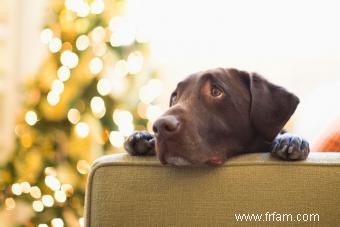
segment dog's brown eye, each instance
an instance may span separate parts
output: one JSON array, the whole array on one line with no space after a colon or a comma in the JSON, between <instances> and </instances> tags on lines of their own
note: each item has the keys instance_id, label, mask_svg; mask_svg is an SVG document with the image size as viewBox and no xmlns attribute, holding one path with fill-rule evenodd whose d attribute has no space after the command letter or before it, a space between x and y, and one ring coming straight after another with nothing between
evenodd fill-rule
<instances>
[{"instance_id":1,"label":"dog's brown eye","mask_svg":"<svg viewBox=\"0 0 340 227\"><path fill-rule=\"evenodd\" d=\"M218 88L216 86L212 86L211 91L211 95L214 97L220 97L222 95L222 91Z\"/></svg>"}]
</instances>

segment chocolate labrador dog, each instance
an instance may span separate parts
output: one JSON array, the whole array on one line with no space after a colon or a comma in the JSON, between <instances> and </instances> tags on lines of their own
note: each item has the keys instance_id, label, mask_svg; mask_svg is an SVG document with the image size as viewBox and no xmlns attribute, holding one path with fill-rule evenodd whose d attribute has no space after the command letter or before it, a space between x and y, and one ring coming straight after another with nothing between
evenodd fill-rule
<instances>
[{"instance_id":1,"label":"chocolate labrador dog","mask_svg":"<svg viewBox=\"0 0 340 227\"><path fill-rule=\"evenodd\" d=\"M156 154L162 164L167 164L180 166L194 164L200 164L221 165L230 157L241 154L255 152L270 152L274 156L286 160L305 160L309 153L309 143L299 136L287 133L282 130L284 126L294 112L299 102L297 97L282 87L273 84L257 74L233 69L217 68L190 75L177 85L170 98L170 107L153 125L154 136L147 132L136 132L127 138L124 147L130 155L152 155Z\"/></svg>"}]
</instances>

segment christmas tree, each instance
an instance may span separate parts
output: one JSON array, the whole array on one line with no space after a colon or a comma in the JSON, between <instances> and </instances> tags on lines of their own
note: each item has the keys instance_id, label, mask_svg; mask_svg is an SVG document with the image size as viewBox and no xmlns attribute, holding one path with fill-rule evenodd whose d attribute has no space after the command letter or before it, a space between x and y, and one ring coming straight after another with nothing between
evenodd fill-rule
<instances>
[{"instance_id":1,"label":"christmas tree","mask_svg":"<svg viewBox=\"0 0 340 227\"><path fill-rule=\"evenodd\" d=\"M16 141L16 148L10 161L0 169L0 201L2 213L10 217L11 222L2 222L6 226L78 226L82 224L83 207L87 174L91 163L96 157L110 152L121 151L124 140L132 131L150 129L152 123L162 110L154 103L162 90L162 85L148 62L148 47L142 31L134 26L125 15L125 2L120 0L105 1L101 0L88 1L84 0L52 0L46 16L46 26L41 33L41 41L45 43L49 53L35 76L26 83L23 98L23 110L15 127Z\"/></svg>"}]
</instances>

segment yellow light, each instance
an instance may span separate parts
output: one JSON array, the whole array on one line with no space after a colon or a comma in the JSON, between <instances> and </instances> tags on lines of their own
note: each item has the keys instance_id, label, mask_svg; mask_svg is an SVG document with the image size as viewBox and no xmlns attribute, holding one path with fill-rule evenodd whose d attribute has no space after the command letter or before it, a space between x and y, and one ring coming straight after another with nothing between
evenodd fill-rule
<instances>
[{"instance_id":1,"label":"yellow light","mask_svg":"<svg viewBox=\"0 0 340 227\"><path fill-rule=\"evenodd\" d=\"M33 111L28 111L25 115L25 119L26 123L32 126L35 124L36 124L36 123L38 120L37 114Z\"/></svg>"},{"instance_id":2,"label":"yellow light","mask_svg":"<svg viewBox=\"0 0 340 227\"><path fill-rule=\"evenodd\" d=\"M62 219L60 218L55 218L51 220L51 223L53 227L63 227L64 225L64 223Z\"/></svg>"},{"instance_id":3,"label":"yellow light","mask_svg":"<svg viewBox=\"0 0 340 227\"><path fill-rule=\"evenodd\" d=\"M69 79L70 75L70 70L69 68L65 66L62 66L58 69L57 74L58 78L62 81L67 81Z\"/></svg>"},{"instance_id":4,"label":"yellow light","mask_svg":"<svg viewBox=\"0 0 340 227\"><path fill-rule=\"evenodd\" d=\"M66 195L64 191L62 191L58 190L60 191L55 191L54 196L55 200L61 203L65 202L66 200Z\"/></svg>"},{"instance_id":5,"label":"yellow light","mask_svg":"<svg viewBox=\"0 0 340 227\"><path fill-rule=\"evenodd\" d=\"M48 225L46 224L39 224L38 227L48 227Z\"/></svg>"},{"instance_id":6,"label":"yellow light","mask_svg":"<svg viewBox=\"0 0 340 227\"><path fill-rule=\"evenodd\" d=\"M50 195L43 195L42 198L42 202L44 206L48 207L52 207L54 203L54 200L52 196Z\"/></svg>"},{"instance_id":7,"label":"yellow light","mask_svg":"<svg viewBox=\"0 0 340 227\"><path fill-rule=\"evenodd\" d=\"M15 208L16 204L15 200L14 199L9 197L10 198L6 198L5 203L6 209L9 210L13 210Z\"/></svg>"},{"instance_id":8,"label":"yellow light","mask_svg":"<svg viewBox=\"0 0 340 227\"><path fill-rule=\"evenodd\" d=\"M94 28L92 32L91 33L91 37L94 43L98 43L103 42L104 39L106 34L105 29L101 26L97 26L99 27Z\"/></svg>"},{"instance_id":9,"label":"yellow light","mask_svg":"<svg viewBox=\"0 0 340 227\"><path fill-rule=\"evenodd\" d=\"M76 132L79 137L83 138L87 137L90 131L90 129L87 123L83 122L78 122L80 123L76 124Z\"/></svg>"},{"instance_id":10,"label":"yellow light","mask_svg":"<svg viewBox=\"0 0 340 227\"><path fill-rule=\"evenodd\" d=\"M55 90L51 90L48 94L47 96L47 100L50 105L54 106L58 104L60 100L59 94L56 92L53 91Z\"/></svg>"},{"instance_id":11,"label":"yellow light","mask_svg":"<svg viewBox=\"0 0 340 227\"><path fill-rule=\"evenodd\" d=\"M21 184L17 183L14 183L11 188L12 189L12 193L16 195L21 195L23 191L22 190Z\"/></svg>"},{"instance_id":12,"label":"yellow light","mask_svg":"<svg viewBox=\"0 0 340 227\"><path fill-rule=\"evenodd\" d=\"M141 52L140 51L137 51L130 53L127 60L127 66L129 73L134 74L135 74L141 71L143 66L143 56Z\"/></svg>"},{"instance_id":13,"label":"yellow light","mask_svg":"<svg viewBox=\"0 0 340 227\"><path fill-rule=\"evenodd\" d=\"M76 46L79 51L82 51L88 48L89 46L89 39L87 35L81 35L77 38L76 42Z\"/></svg>"},{"instance_id":14,"label":"yellow light","mask_svg":"<svg viewBox=\"0 0 340 227\"><path fill-rule=\"evenodd\" d=\"M82 2L77 9L77 15L80 17L85 17L89 15L90 11L90 7L87 3L83 2Z\"/></svg>"},{"instance_id":15,"label":"yellow light","mask_svg":"<svg viewBox=\"0 0 340 227\"><path fill-rule=\"evenodd\" d=\"M34 201L32 205L34 211L38 212L42 212L44 210L44 206L42 202L40 201Z\"/></svg>"},{"instance_id":16,"label":"yellow light","mask_svg":"<svg viewBox=\"0 0 340 227\"><path fill-rule=\"evenodd\" d=\"M103 1L101 0L96 0L92 2L91 7L91 13L94 14L101 14L104 10L105 6Z\"/></svg>"},{"instance_id":17,"label":"yellow light","mask_svg":"<svg viewBox=\"0 0 340 227\"><path fill-rule=\"evenodd\" d=\"M53 167L46 167L44 171L46 176L47 176L47 175L56 177L57 175L56 169Z\"/></svg>"},{"instance_id":18,"label":"yellow light","mask_svg":"<svg viewBox=\"0 0 340 227\"><path fill-rule=\"evenodd\" d=\"M36 199L39 199L41 196L41 190L38 188L40 187L34 186L30 188L30 192L29 192L32 197Z\"/></svg>"},{"instance_id":19,"label":"yellow light","mask_svg":"<svg viewBox=\"0 0 340 227\"><path fill-rule=\"evenodd\" d=\"M111 131L110 134L109 139L111 144L115 147L119 148L123 146L124 142L124 137L122 133L118 131Z\"/></svg>"},{"instance_id":20,"label":"yellow light","mask_svg":"<svg viewBox=\"0 0 340 227\"><path fill-rule=\"evenodd\" d=\"M112 76L120 78L125 77L128 73L127 62L124 60L120 60L116 62L113 72L114 75Z\"/></svg>"},{"instance_id":21,"label":"yellow light","mask_svg":"<svg viewBox=\"0 0 340 227\"><path fill-rule=\"evenodd\" d=\"M106 78L102 78L98 81L97 86L97 90L100 95L105 96L109 94L111 90L111 86L110 81Z\"/></svg>"},{"instance_id":22,"label":"yellow light","mask_svg":"<svg viewBox=\"0 0 340 227\"><path fill-rule=\"evenodd\" d=\"M62 81L58 79L53 81L51 89L54 91L52 92L56 92L55 93L60 95L63 91L64 89L64 85Z\"/></svg>"},{"instance_id":23,"label":"yellow light","mask_svg":"<svg viewBox=\"0 0 340 227\"><path fill-rule=\"evenodd\" d=\"M161 117L162 112L161 108L157 106L153 105L150 105L147 109L147 118L152 122L154 122L160 115Z\"/></svg>"},{"instance_id":24,"label":"yellow light","mask_svg":"<svg viewBox=\"0 0 340 227\"><path fill-rule=\"evenodd\" d=\"M146 119L146 117L147 105L145 103L141 102L140 102L137 107L137 112L140 117Z\"/></svg>"},{"instance_id":25,"label":"yellow light","mask_svg":"<svg viewBox=\"0 0 340 227\"><path fill-rule=\"evenodd\" d=\"M50 41L53 37L53 33L51 29L47 28L43 30L42 30L40 34L40 39L42 42L42 43L46 44L50 42Z\"/></svg>"},{"instance_id":26,"label":"yellow light","mask_svg":"<svg viewBox=\"0 0 340 227\"><path fill-rule=\"evenodd\" d=\"M127 81L123 78L115 77L117 78L110 78L112 82L109 84L112 86L111 89L111 95L114 97L121 97L124 93L126 90L128 86Z\"/></svg>"},{"instance_id":27,"label":"yellow light","mask_svg":"<svg viewBox=\"0 0 340 227\"><path fill-rule=\"evenodd\" d=\"M91 109L95 117L100 118L101 118L105 115L106 109L105 104L103 99L97 96L96 96L92 98L90 103Z\"/></svg>"},{"instance_id":28,"label":"yellow light","mask_svg":"<svg viewBox=\"0 0 340 227\"><path fill-rule=\"evenodd\" d=\"M79 219L79 223L80 227L84 227L84 218L82 217L80 218Z\"/></svg>"},{"instance_id":29,"label":"yellow light","mask_svg":"<svg viewBox=\"0 0 340 227\"><path fill-rule=\"evenodd\" d=\"M89 67L91 73L93 74L97 74L101 72L103 68L103 61L98 57L93 58L90 62Z\"/></svg>"},{"instance_id":30,"label":"yellow light","mask_svg":"<svg viewBox=\"0 0 340 227\"><path fill-rule=\"evenodd\" d=\"M54 191L55 191L59 190L61 185L60 186L60 182L55 176L51 176L49 175L45 177L45 183L48 187Z\"/></svg>"},{"instance_id":31,"label":"yellow light","mask_svg":"<svg viewBox=\"0 0 340 227\"><path fill-rule=\"evenodd\" d=\"M69 198L73 193L74 191L72 185L70 184L62 184L61 189L61 190L65 192L65 193ZM78 167L77 168L78 170Z\"/></svg>"},{"instance_id":32,"label":"yellow light","mask_svg":"<svg viewBox=\"0 0 340 227\"><path fill-rule=\"evenodd\" d=\"M73 124L77 124L79 122L80 118L80 112L76 109L73 108L68 111L68 115L67 116L69 121Z\"/></svg>"},{"instance_id":33,"label":"yellow light","mask_svg":"<svg viewBox=\"0 0 340 227\"><path fill-rule=\"evenodd\" d=\"M77 169L79 173L83 174L87 174L89 172L90 168L90 164L85 160L79 160L77 163Z\"/></svg>"},{"instance_id":34,"label":"yellow light","mask_svg":"<svg viewBox=\"0 0 340 227\"><path fill-rule=\"evenodd\" d=\"M67 50L63 52L60 57L60 60L63 65L66 66L71 69L74 68L78 65L79 59L77 55L77 54L74 53L68 50Z\"/></svg>"},{"instance_id":35,"label":"yellow light","mask_svg":"<svg viewBox=\"0 0 340 227\"><path fill-rule=\"evenodd\" d=\"M113 118L114 122L118 125L120 125L128 123L132 123L133 119L133 117L131 113L129 111L116 109L113 114Z\"/></svg>"},{"instance_id":36,"label":"yellow light","mask_svg":"<svg viewBox=\"0 0 340 227\"><path fill-rule=\"evenodd\" d=\"M29 182L21 182L21 186L23 194L24 193L29 193L30 191L31 186Z\"/></svg>"},{"instance_id":37,"label":"yellow light","mask_svg":"<svg viewBox=\"0 0 340 227\"><path fill-rule=\"evenodd\" d=\"M52 39L51 39L49 43L49 50L53 53L54 53L58 52L61 48L62 47L62 43L60 39L56 37Z\"/></svg>"}]
</instances>

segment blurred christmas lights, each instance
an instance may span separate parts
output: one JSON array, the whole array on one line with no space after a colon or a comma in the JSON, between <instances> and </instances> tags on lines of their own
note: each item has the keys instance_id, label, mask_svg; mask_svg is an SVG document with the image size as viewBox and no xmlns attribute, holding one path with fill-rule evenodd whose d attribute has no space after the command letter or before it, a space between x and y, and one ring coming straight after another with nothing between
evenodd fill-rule
<instances>
[{"instance_id":1,"label":"blurred christmas lights","mask_svg":"<svg viewBox=\"0 0 340 227\"><path fill-rule=\"evenodd\" d=\"M53 227L63 227L64 225L64 223L62 219L60 218L55 218L51 220L51 223Z\"/></svg>"},{"instance_id":2,"label":"blurred christmas lights","mask_svg":"<svg viewBox=\"0 0 340 227\"><path fill-rule=\"evenodd\" d=\"M66 66L71 69L76 67L78 64L79 59L78 58L77 54L74 53L68 50L67 50L63 52L60 57L60 60L63 65Z\"/></svg>"},{"instance_id":3,"label":"blurred christmas lights","mask_svg":"<svg viewBox=\"0 0 340 227\"><path fill-rule=\"evenodd\" d=\"M6 198L5 201L5 205L7 210L13 210L15 208L16 204L15 200L13 198L9 197L10 198Z\"/></svg>"},{"instance_id":4,"label":"blurred christmas lights","mask_svg":"<svg viewBox=\"0 0 340 227\"><path fill-rule=\"evenodd\" d=\"M105 104L103 99L98 96L96 96L92 98L90 103L91 109L95 117L100 118L101 118L105 115L106 109Z\"/></svg>"},{"instance_id":5,"label":"blurred christmas lights","mask_svg":"<svg viewBox=\"0 0 340 227\"><path fill-rule=\"evenodd\" d=\"M30 110L32 111L28 111L25 116L25 119L26 123L30 125L31 126L35 125L38 120L37 114L34 111Z\"/></svg>"},{"instance_id":6,"label":"blurred christmas lights","mask_svg":"<svg viewBox=\"0 0 340 227\"><path fill-rule=\"evenodd\" d=\"M96 58L91 59L89 66L90 72L93 74L97 74L101 72L103 68L103 61L98 57L94 57Z\"/></svg>"},{"instance_id":7,"label":"blurred christmas lights","mask_svg":"<svg viewBox=\"0 0 340 227\"><path fill-rule=\"evenodd\" d=\"M61 49L62 45L62 43L60 39L56 37L52 38L49 42L49 49L52 53L56 53L57 52Z\"/></svg>"},{"instance_id":8,"label":"blurred christmas lights","mask_svg":"<svg viewBox=\"0 0 340 227\"><path fill-rule=\"evenodd\" d=\"M54 200L52 196L50 195L43 195L41 200L42 200L43 205L46 207L52 207L54 204Z\"/></svg>"},{"instance_id":9,"label":"blurred christmas lights","mask_svg":"<svg viewBox=\"0 0 340 227\"><path fill-rule=\"evenodd\" d=\"M90 131L90 129L87 123L83 122L80 122L76 124L76 131L77 135L81 138L83 138L87 137Z\"/></svg>"},{"instance_id":10,"label":"blurred christmas lights","mask_svg":"<svg viewBox=\"0 0 340 227\"><path fill-rule=\"evenodd\" d=\"M124 136L121 132L117 131L111 131L110 134L109 139L111 144L115 147L119 148L123 146L124 142Z\"/></svg>"},{"instance_id":11,"label":"blurred christmas lights","mask_svg":"<svg viewBox=\"0 0 340 227\"><path fill-rule=\"evenodd\" d=\"M59 190L61 185L58 179L54 176L49 175L45 177L45 183L51 190L55 191Z\"/></svg>"},{"instance_id":12,"label":"blurred christmas lights","mask_svg":"<svg viewBox=\"0 0 340 227\"><path fill-rule=\"evenodd\" d=\"M71 108L68 112L67 116L69 121L73 124L77 124L79 122L80 118L80 113L77 109L73 108Z\"/></svg>"},{"instance_id":13,"label":"blurred christmas lights","mask_svg":"<svg viewBox=\"0 0 340 227\"><path fill-rule=\"evenodd\" d=\"M81 35L77 38L76 42L76 46L79 51L82 51L86 50L89 46L89 39L87 35Z\"/></svg>"},{"instance_id":14,"label":"blurred christmas lights","mask_svg":"<svg viewBox=\"0 0 340 227\"><path fill-rule=\"evenodd\" d=\"M34 201L32 204L33 210L37 212L42 212L44 210L44 206L42 202L38 200L39 201Z\"/></svg>"},{"instance_id":15,"label":"blurred christmas lights","mask_svg":"<svg viewBox=\"0 0 340 227\"><path fill-rule=\"evenodd\" d=\"M43 42L41 43L48 44L53 37L53 33L51 29L47 28L43 30L42 30L40 34L40 40Z\"/></svg>"},{"instance_id":16,"label":"blurred christmas lights","mask_svg":"<svg viewBox=\"0 0 340 227\"><path fill-rule=\"evenodd\" d=\"M70 69L68 67L64 66L60 66L57 72L57 75L60 80L63 81L63 82L68 80L70 76Z\"/></svg>"}]
</instances>

